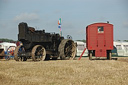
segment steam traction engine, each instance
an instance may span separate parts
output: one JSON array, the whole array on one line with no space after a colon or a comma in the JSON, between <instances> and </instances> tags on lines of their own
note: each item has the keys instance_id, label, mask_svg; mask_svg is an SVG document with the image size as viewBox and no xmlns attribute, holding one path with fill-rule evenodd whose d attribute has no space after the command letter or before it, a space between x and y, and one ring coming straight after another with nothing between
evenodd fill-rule
<instances>
[{"instance_id":1,"label":"steam traction engine","mask_svg":"<svg viewBox=\"0 0 128 85\"><path fill-rule=\"evenodd\" d=\"M111 50L113 50L113 25L108 23L93 23L95 24L88 25L86 28L86 45L89 52L89 59L92 59L92 55L96 56L97 57L107 57L107 59L111 60Z\"/></svg>"},{"instance_id":2,"label":"steam traction engine","mask_svg":"<svg viewBox=\"0 0 128 85\"><path fill-rule=\"evenodd\" d=\"M22 60L20 61L25 61L30 58L32 58L33 61L47 60L51 58L53 59L57 59L59 56L61 60L69 59L73 59L75 57L76 51L76 46L73 40L68 39L64 39L64 37L62 37L58 34L52 33L46 33L45 30L36 30L32 27L28 27L27 25L28 24L27 23L23 23L23 22L19 24L19 29L18 40L22 42L22 45L18 46L15 50L14 55L14 59L17 61Z\"/></svg>"}]
</instances>

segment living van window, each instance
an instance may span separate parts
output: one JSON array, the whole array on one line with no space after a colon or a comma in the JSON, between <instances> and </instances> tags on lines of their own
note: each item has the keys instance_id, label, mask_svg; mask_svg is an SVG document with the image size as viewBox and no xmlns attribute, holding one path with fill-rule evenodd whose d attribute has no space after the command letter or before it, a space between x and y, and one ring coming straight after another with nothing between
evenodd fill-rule
<instances>
[{"instance_id":1,"label":"living van window","mask_svg":"<svg viewBox=\"0 0 128 85\"><path fill-rule=\"evenodd\" d=\"M98 26L98 33L104 33L104 27L102 26Z\"/></svg>"}]
</instances>

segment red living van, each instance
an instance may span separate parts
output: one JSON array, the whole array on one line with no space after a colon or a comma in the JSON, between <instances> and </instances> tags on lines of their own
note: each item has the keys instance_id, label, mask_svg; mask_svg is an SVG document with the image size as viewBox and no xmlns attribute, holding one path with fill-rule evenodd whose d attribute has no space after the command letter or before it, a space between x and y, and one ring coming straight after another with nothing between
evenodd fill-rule
<instances>
[{"instance_id":1,"label":"red living van","mask_svg":"<svg viewBox=\"0 0 128 85\"><path fill-rule=\"evenodd\" d=\"M88 25L86 28L86 46L89 52L88 51L89 55L88 55L90 60L92 59L92 55L94 55L96 57L107 57L107 59L111 60L111 50L113 50L113 25L108 23L93 23L95 24Z\"/></svg>"}]
</instances>

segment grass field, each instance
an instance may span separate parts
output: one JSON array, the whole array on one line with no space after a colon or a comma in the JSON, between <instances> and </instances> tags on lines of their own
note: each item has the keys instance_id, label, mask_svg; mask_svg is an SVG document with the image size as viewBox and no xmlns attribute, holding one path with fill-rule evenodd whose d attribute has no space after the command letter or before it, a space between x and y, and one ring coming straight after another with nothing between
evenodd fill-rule
<instances>
[{"instance_id":1,"label":"grass field","mask_svg":"<svg viewBox=\"0 0 128 85\"><path fill-rule=\"evenodd\" d=\"M35 62L30 61L24 62L17 62L13 60L6 61L4 60L0 60L0 85L128 85L128 57L123 57L125 58L118 58L118 60L93 60L91 61L87 59L89 58L83 58L80 60L55 60Z\"/></svg>"}]
</instances>

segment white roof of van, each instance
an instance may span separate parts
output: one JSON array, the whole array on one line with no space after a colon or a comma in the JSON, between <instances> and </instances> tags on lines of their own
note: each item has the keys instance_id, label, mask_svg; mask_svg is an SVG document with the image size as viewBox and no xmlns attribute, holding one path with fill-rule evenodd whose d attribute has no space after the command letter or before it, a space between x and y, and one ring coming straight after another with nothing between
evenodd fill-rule
<instances>
[{"instance_id":1,"label":"white roof of van","mask_svg":"<svg viewBox=\"0 0 128 85\"><path fill-rule=\"evenodd\" d=\"M16 46L16 44L14 43L2 42L4 43L0 43L0 45L9 46Z\"/></svg>"},{"instance_id":2,"label":"white roof of van","mask_svg":"<svg viewBox=\"0 0 128 85\"><path fill-rule=\"evenodd\" d=\"M122 42L123 45L128 45L128 42Z\"/></svg>"},{"instance_id":3,"label":"white roof of van","mask_svg":"<svg viewBox=\"0 0 128 85\"><path fill-rule=\"evenodd\" d=\"M78 41L74 41L78 44L86 44L84 42Z\"/></svg>"},{"instance_id":4,"label":"white roof of van","mask_svg":"<svg viewBox=\"0 0 128 85\"><path fill-rule=\"evenodd\" d=\"M128 45L128 42L118 41L114 41L114 45Z\"/></svg>"}]
</instances>

